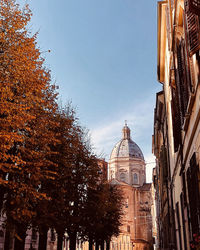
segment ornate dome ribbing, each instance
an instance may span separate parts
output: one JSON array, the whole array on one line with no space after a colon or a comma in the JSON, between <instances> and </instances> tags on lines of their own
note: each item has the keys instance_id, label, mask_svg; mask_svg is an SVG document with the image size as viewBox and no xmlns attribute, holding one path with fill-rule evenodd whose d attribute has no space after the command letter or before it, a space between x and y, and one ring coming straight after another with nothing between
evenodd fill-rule
<instances>
[{"instance_id":1,"label":"ornate dome ribbing","mask_svg":"<svg viewBox=\"0 0 200 250\"><path fill-rule=\"evenodd\" d=\"M138 158L144 160L144 157L142 152L138 145L133 141L131 140L130 135L130 130L126 124L125 125L122 130L123 137L115 146L112 151L110 159L112 159L120 157L125 157Z\"/></svg>"}]
</instances>

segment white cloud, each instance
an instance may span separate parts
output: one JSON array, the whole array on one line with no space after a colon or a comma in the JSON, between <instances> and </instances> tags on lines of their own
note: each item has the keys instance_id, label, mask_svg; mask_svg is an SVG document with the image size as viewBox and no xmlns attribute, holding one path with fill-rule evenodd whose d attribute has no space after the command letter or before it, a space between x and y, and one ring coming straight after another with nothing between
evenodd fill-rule
<instances>
[{"instance_id":1,"label":"white cloud","mask_svg":"<svg viewBox=\"0 0 200 250\"><path fill-rule=\"evenodd\" d=\"M138 104L133 104L125 112L121 110L118 114L113 117L107 117L106 122L104 121L99 125L91 130L91 139L97 153L98 154L103 152L106 159L108 159L110 155L112 149L116 143L120 140L122 127L124 126L124 121L127 120L128 125L131 130L132 139L140 146L146 159L146 154L151 153L151 137L153 129L153 112L154 100L148 99L146 101Z\"/></svg>"}]
</instances>

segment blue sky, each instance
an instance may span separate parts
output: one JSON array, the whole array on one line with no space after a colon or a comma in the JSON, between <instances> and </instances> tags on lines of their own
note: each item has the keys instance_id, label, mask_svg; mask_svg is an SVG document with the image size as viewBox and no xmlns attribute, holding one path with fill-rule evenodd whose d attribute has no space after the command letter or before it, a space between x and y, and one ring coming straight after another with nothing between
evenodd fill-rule
<instances>
[{"instance_id":1,"label":"blue sky","mask_svg":"<svg viewBox=\"0 0 200 250\"><path fill-rule=\"evenodd\" d=\"M132 132L132 138L141 148L148 163L154 160L151 154L151 140L153 129L153 115L155 103L155 93L161 90L161 86L157 81L156 71L157 45L157 15L157 1L153 0L59 0L29 0L28 2L33 13L30 29L34 32L39 30L38 43L45 56L47 65L52 71L52 78L58 83L61 102L66 103L71 100L77 111L81 124L90 130L93 143L96 153L102 152L107 160L115 143L121 138L121 130L126 119ZM45 53L49 48L52 53ZM151 166L147 164L147 170Z\"/></svg>"}]
</instances>

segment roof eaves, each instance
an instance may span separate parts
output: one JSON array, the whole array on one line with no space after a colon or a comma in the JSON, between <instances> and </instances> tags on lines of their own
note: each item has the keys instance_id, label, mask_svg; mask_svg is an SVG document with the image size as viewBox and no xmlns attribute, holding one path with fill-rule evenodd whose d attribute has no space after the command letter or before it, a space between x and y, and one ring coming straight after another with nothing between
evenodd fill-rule
<instances>
[{"instance_id":1,"label":"roof eaves","mask_svg":"<svg viewBox=\"0 0 200 250\"><path fill-rule=\"evenodd\" d=\"M159 82L162 83L164 82L165 68L165 59L166 41L166 21L165 10L167 3L167 1L159 1L157 7L158 12L157 31L157 77Z\"/></svg>"}]
</instances>

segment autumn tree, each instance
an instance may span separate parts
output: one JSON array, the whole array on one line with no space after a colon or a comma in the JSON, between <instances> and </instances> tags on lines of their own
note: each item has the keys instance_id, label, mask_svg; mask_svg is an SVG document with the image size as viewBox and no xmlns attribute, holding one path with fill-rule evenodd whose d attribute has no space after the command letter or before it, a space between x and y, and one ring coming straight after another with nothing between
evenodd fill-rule
<instances>
[{"instance_id":1,"label":"autumn tree","mask_svg":"<svg viewBox=\"0 0 200 250\"><path fill-rule=\"evenodd\" d=\"M44 116L41 115L42 112L40 112L40 116L35 121L35 125L37 129L33 130L36 134L30 137L30 140L28 146L31 148L36 147L36 154L30 154L26 155L26 159L34 163L34 169L37 165L41 166L41 170L38 174L38 182L36 187L38 194L38 198L31 203L34 213L31 219L31 226L38 229L40 236L39 241L40 245L46 246L47 236L47 232L49 228L52 224L52 220L53 214L49 208L51 200L51 192L50 192L54 182L57 177L57 166L54 160L55 156L57 153L55 148L58 143L57 134L57 126L59 126L59 122L55 119L56 115L56 112L52 112L44 113ZM27 146L24 151L26 152L28 151ZM36 125L39 121L40 126ZM42 193L43 197L40 197ZM45 217L43 216L45 213Z\"/></svg>"},{"instance_id":2,"label":"autumn tree","mask_svg":"<svg viewBox=\"0 0 200 250\"><path fill-rule=\"evenodd\" d=\"M70 106L64 109L59 109L56 100L57 95L55 86L51 84L50 72L44 65L44 60L37 46L37 35L31 35L27 27L31 17L31 13L27 4L22 10L14 0L0 0L0 7L0 209L7 215L5 249L8 249L14 235L15 240L15 250L23 249L27 227L31 226L40 232L39 250L46 250L47 231L51 228L56 230L58 237L58 249L61 249L63 234L67 232L70 239L70 249L75 249L77 237L85 238L93 230L92 240L97 242L97 239L106 240L118 233L120 210L120 198L117 194L116 188L108 185L99 185L98 166L96 157L92 152L87 135L84 130L79 124L74 111ZM90 228L84 225L94 219L96 224ZM97 211L92 207L92 198L95 198ZM90 217L94 211L98 213L96 218ZM86 212L86 208L91 208L88 215ZM98 193L90 193L94 189Z\"/></svg>"},{"instance_id":3,"label":"autumn tree","mask_svg":"<svg viewBox=\"0 0 200 250\"><path fill-rule=\"evenodd\" d=\"M70 190L66 185L66 181L68 181L71 176L70 167L72 160L73 149L76 143L74 139L76 130L74 112L72 108L69 105L65 110L61 109L54 113L53 119L57 125L54 129L54 134L56 139L56 143L49 145L50 149L56 154L51 154L49 160L54 163L52 171L54 172L56 178L48 179L43 182L40 188L49 198L48 200L42 200L37 203L35 208L36 214L34 218L33 223L34 227L38 229L40 234L39 243L39 250L46 250L47 238L47 233L50 228L57 229L58 239L58 244L62 246L62 239L65 231L64 214L65 209L67 209L68 205L65 201L69 194Z\"/></svg>"},{"instance_id":4,"label":"autumn tree","mask_svg":"<svg viewBox=\"0 0 200 250\"><path fill-rule=\"evenodd\" d=\"M54 153L49 146L55 143L55 138L51 128L57 124L50 118L57 108L55 86L51 86L50 71L44 67L44 61L38 48L37 49L36 35L31 35L27 28L27 25L31 17L31 13L27 5L21 10L14 0L1 0L0 3L0 93L0 191L0 204L7 217L7 232L11 232L11 226L16 236L16 243L15 249L22 249L21 243L25 236L25 232L35 213L34 208L34 204L40 200L47 199L46 194L42 192L39 188L44 180L52 178L53 172L49 171L54 163L50 161L48 156ZM9 235L7 234L5 244L7 248L10 241Z\"/></svg>"},{"instance_id":5,"label":"autumn tree","mask_svg":"<svg viewBox=\"0 0 200 250\"><path fill-rule=\"evenodd\" d=\"M55 191L55 195L53 199L53 204L56 205L55 209L56 213L55 217L56 219L55 224L55 228L58 235L58 249L61 249L61 243L65 230L68 233L70 241L70 249L75 249L77 237L80 231L83 215L84 217L84 208L86 201L88 188L96 185L98 178L98 166L96 157L92 152L87 135L77 122L74 111L67 108L67 110L63 110L61 117L60 141L61 141L57 156L57 162L59 174L56 180L57 185ZM61 191L59 194L56 192Z\"/></svg>"},{"instance_id":6,"label":"autumn tree","mask_svg":"<svg viewBox=\"0 0 200 250\"><path fill-rule=\"evenodd\" d=\"M97 184L96 188L88 190L87 203L85 207L85 211L84 220L85 221L83 229L83 235L89 242L89 249L91 250L94 243L96 244L96 250L101 244L101 248L104 248L104 242L108 243L108 247L112 236L117 236L119 233L121 223L122 209L123 201L122 197L122 193L117 185L113 185L109 183L101 183L101 182Z\"/></svg>"},{"instance_id":7,"label":"autumn tree","mask_svg":"<svg viewBox=\"0 0 200 250\"><path fill-rule=\"evenodd\" d=\"M53 114L53 118L57 125L54 129L56 143L49 145L54 154L51 154L49 160L54 163L53 170L56 178L48 179L43 182L40 188L50 198L47 200L42 200L37 203L35 208L36 214L33 221L33 226L38 229L40 233L39 244L39 250L45 250L47 241L47 231L51 228L56 230L57 236L57 250L62 249L62 245L64 233L67 231L70 238L70 248L74 250L76 243L76 239L81 227L82 218L84 214L84 205L86 201L88 187L95 186L99 177L98 174L98 170L97 159L93 154L88 142L88 138L85 132L78 122L73 108L69 105Z\"/></svg>"}]
</instances>

